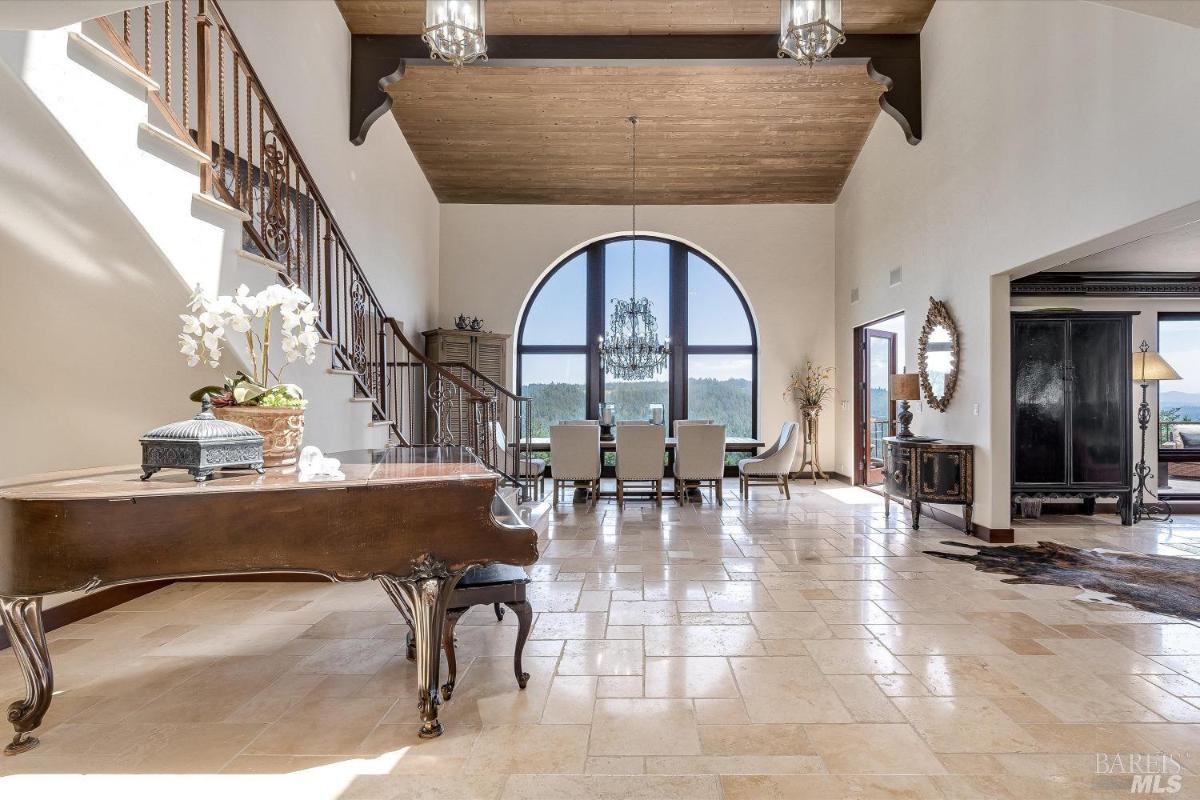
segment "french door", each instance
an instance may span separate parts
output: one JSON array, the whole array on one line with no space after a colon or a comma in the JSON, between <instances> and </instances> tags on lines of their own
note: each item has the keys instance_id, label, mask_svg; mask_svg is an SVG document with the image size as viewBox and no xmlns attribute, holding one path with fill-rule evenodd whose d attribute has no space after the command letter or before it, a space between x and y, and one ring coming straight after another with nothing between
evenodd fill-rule
<instances>
[{"instance_id":1,"label":"french door","mask_svg":"<svg viewBox=\"0 0 1200 800\"><path fill-rule=\"evenodd\" d=\"M865 326L857 330L856 398L855 411L857 437L855 444L856 466L856 483L867 486L875 486L884 483L884 455L883 438L895 433L895 407L889 398L889 377L897 372L898 352L898 336L896 332Z\"/></svg>"}]
</instances>

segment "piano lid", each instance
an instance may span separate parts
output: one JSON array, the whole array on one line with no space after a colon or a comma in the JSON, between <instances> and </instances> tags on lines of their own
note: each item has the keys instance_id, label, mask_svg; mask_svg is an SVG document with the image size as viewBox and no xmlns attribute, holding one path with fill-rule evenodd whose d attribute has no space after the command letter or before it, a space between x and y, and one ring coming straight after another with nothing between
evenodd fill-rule
<instances>
[{"instance_id":1,"label":"piano lid","mask_svg":"<svg viewBox=\"0 0 1200 800\"><path fill-rule=\"evenodd\" d=\"M176 470L164 471L143 482L140 464L41 474L0 481L0 499L23 500L117 499L162 496L190 493L212 493L309 489L325 486L349 487L421 481L485 479L493 480L497 477L468 448L454 447L394 447L377 450L354 450L327 454L341 461L344 478L334 479L320 477L301 480L295 466L268 468L263 476L248 470L222 470L208 481L198 484L187 472Z\"/></svg>"}]
</instances>

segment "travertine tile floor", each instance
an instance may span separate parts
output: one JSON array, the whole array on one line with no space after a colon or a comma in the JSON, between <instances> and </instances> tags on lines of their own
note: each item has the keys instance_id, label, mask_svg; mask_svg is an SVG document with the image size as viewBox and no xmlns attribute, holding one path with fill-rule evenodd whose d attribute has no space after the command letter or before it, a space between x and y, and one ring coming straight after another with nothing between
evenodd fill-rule
<instances>
[{"instance_id":1,"label":"travertine tile floor","mask_svg":"<svg viewBox=\"0 0 1200 800\"><path fill-rule=\"evenodd\" d=\"M725 507L630 505L561 506L542 518L543 559L532 571L537 619L525 653L530 687L518 692L511 674L514 615L500 623L483 607L459 624L459 690L442 712L447 734L429 742L415 738L414 668L403 657L404 627L377 586L298 583L181 583L51 634L59 682L38 750L0 763L0 797L577 798L1089 798L1130 795L1131 775L1097 775L1097 766L1158 770L1180 773L1177 797L1200 797L1200 625L1079 598L1074 588L1017 586L920 553L960 534L933 522L912 532L905 511L885 519L878 497L837 483L795 484L790 502L761 487L746 504L729 485ZM1200 517L1128 529L1102 516L1052 519L1018 528L1020 541L1049 538L1081 545L1200 556ZM0 691L16 697L21 683L11 655L0 652Z\"/></svg>"}]
</instances>

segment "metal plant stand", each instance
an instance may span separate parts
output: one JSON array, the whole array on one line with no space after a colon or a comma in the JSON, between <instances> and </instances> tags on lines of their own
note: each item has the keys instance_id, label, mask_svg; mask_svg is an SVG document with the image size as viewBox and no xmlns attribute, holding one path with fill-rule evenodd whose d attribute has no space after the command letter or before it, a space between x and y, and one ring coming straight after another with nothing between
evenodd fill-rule
<instances>
[{"instance_id":1,"label":"metal plant stand","mask_svg":"<svg viewBox=\"0 0 1200 800\"><path fill-rule=\"evenodd\" d=\"M1144 381L1141 384L1142 397L1137 416L1141 438L1140 461L1135 465L1134 472L1137 480L1133 510L1133 520L1135 524L1143 520L1166 522L1172 522L1172 508L1168 501L1157 496L1147 486L1147 480L1154 476L1145 459L1146 449L1146 435L1151 417L1151 411L1147 398L1148 382ZM1150 496L1152 502L1146 502L1146 495Z\"/></svg>"},{"instance_id":2,"label":"metal plant stand","mask_svg":"<svg viewBox=\"0 0 1200 800\"><path fill-rule=\"evenodd\" d=\"M803 425L802 454L799 472L802 475L806 467L810 468L810 474L815 485L819 476L822 480L828 477L821 468L819 459L818 444L818 427L820 406L813 407L805 406L801 408Z\"/></svg>"}]
</instances>

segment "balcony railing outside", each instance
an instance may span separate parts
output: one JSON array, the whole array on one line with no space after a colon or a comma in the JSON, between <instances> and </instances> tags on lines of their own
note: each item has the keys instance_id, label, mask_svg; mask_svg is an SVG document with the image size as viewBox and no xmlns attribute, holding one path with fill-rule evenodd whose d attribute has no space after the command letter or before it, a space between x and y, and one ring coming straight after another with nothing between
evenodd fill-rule
<instances>
[{"instance_id":1,"label":"balcony railing outside","mask_svg":"<svg viewBox=\"0 0 1200 800\"><path fill-rule=\"evenodd\" d=\"M167 0L94 20L117 54L158 83L159 89L149 93L150 103L174 134L212 156L201 168L201 188L246 214L243 247L277 262L284 280L305 290L319 306L321 332L333 342L335 365L353 372L357 394L371 401L375 419L389 421L394 440L404 444L469 445L491 468L503 467L490 443L501 410L494 396L427 359L407 339L372 288L344 235L216 0ZM519 413L514 426L505 428L514 438L522 436Z\"/></svg>"}]
</instances>

